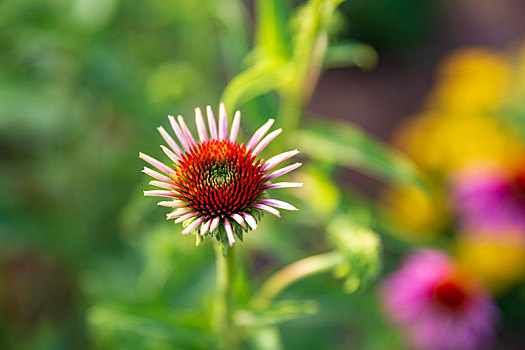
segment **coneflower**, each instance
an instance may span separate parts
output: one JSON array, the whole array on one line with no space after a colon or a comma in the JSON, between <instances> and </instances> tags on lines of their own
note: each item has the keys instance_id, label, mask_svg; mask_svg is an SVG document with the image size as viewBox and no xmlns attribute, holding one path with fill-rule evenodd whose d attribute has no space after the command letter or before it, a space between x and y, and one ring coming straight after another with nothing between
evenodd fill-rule
<instances>
[{"instance_id":1,"label":"coneflower","mask_svg":"<svg viewBox=\"0 0 525 350\"><path fill-rule=\"evenodd\" d=\"M525 164L514 171L510 171L493 166L482 166L464 171L457 175L453 182L454 202L460 215L460 223L469 230L486 231L506 231L511 230L520 231L525 234Z\"/></svg>"},{"instance_id":2,"label":"coneflower","mask_svg":"<svg viewBox=\"0 0 525 350\"><path fill-rule=\"evenodd\" d=\"M418 251L406 258L401 268L391 274L382 285L381 294L384 307L389 319L403 328L413 348L420 350L471 350L483 348L493 339L495 332L495 323L498 311L490 297L468 272L463 270L449 257L444 253L437 250L424 249Z\"/></svg>"},{"instance_id":3,"label":"coneflower","mask_svg":"<svg viewBox=\"0 0 525 350\"><path fill-rule=\"evenodd\" d=\"M272 157L265 161L257 158L263 149L282 132L281 128L267 134L275 120L270 119L256 131L246 144L236 142L240 124L240 111L236 112L229 131L225 106L221 102L220 107L218 126L210 106L206 108L208 125L207 129L200 107L195 109L195 121L198 134L198 140L192 135L182 116L175 117L169 116L171 127L179 142L178 144L162 126L157 128L168 146L160 146L171 162L171 167L141 152L139 157L155 167L158 171L145 167L143 172L156 179L149 184L162 189L145 191L146 196L166 197L171 200L162 201L157 204L175 209L167 215L167 219L174 219L176 223L183 223L182 234L195 233L199 244L201 237L215 236L218 240L231 246L235 243L236 237L242 240L242 233L255 228L263 211L281 217L278 209L297 210L292 204L268 197L267 190L280 188L301 187L303 183L293 182L283 182L271 183L271 181L299 167L302 163L297 163L275 170L276 166L299 153L299 150L291 150Z\"/></svg>"}]
</instances>

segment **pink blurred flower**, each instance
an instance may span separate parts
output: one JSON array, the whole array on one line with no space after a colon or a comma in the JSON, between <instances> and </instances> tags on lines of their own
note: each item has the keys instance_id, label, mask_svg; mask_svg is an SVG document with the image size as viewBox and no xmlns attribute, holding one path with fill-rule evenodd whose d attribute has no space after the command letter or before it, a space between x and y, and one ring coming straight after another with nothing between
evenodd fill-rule
<instances>
[{"instance_id":1,"label":"pink blurred flower","mask_svg":"<svg viewBox=\"0 0 525 350\"><path fill-rule=\"evenodd\" d=\"M427 350L467 350L478 349L492 339L497 311L489 296L463 272L459 270L454 262L444 253L434 250L421 250L407 258L400 269L391 274L382 285L381 293L382 299L387 315L391 322L401 326L405 331L408 339L415 348Z\"/></svg>"},{"instance_id":2,"label":"pink blurred flower","mask_svg":"<svg viewBox=\"0 0 525 350\"><path fill-rule=\"evenodd\" d=\"M471 230L507 230L512 229L525 232L525 171L521 171L514 174L510 174L495 168L477 168L459 175L454 182L454 201L463 225Z\"/></svg>"}]
</instances>

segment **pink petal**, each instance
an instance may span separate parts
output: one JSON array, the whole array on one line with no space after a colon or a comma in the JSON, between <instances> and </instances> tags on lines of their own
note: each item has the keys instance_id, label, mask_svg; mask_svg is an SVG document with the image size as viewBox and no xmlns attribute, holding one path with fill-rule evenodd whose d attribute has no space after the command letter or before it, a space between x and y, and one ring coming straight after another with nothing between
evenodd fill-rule
<instances>
[{"instance_id":1,"label":"pink petal","mask_svg":"<svg viewBox=\"0 0 525 350\"><path fill-rule=\"evenodd\" d=\"M253 207L259 209L266 211L280 218L280 215L279 211L274 208L263 204L257 203L258 204L254 204Z\"/></svg>"},{"instance_id":2,"label":"pink petal","mask_svg":"<svg viewBox=\"0 0 525 350\"><path fill-rule=\"evenodd\" d=\"M172 219L185 215L189 213L192 213L192 209L188 209L184 208L186 209L178 209L170 213L166 214L167 220Z\"/></svg>"},{"instance_id":3,"label":"pink petal","mask_svg":"<svg viewBox=\"0 0 525 350\"><path fill-rule=\"evenodd\" d=\"M294 170L302 165L302 163L297 163L290 165L280 169L270 174L265 177L265 181L270 181L275 178L283 175Z\"/></svg>"},{"instance_id":4,"label":"pink petal","mask_svg":"<svg viewBox=\"0 0 525 350\"><path fill-rule=\"evenodd\" d=\"M170 191L158 190L147 190L149 191L144 191L144 196L148 196L167 197L174 197L178 196L174 193Z\"/></svg>"},{"instance_id":5,"label":"pink petal","mask_svg":"<svg viewBox=\"0 0 525 350\"><path fill-rule=\"evenodd\" d=\"M259 128L253 135L247 144L246 147L248 150L256 146L264 136L269 130L273 124L275 120L273 119L269 119L266 123Z\"/></svg>"},{"instance_id":6,"label":"pink petal","mask_svg":"<svg viewBox=\"0 0 525 350\"><path fill-rule=\"evenodd\" d=\"M260 203L287 210L297 211L298 209L294 206L286 202L280 200L268 198L264 198L260 200Z\"/></svg>"},{"instance_id":7,"label":"pink petal","mask_svg":"<svg viewBox=\"0 0 525 350\"><path fill-rule=\"evenodd\" d=\"M234 142L235 144L238 133L240 125L240 121L241 117L240 111L237 111L234 116L234 120L233 121L229 139L233 144Z\"/></svg>"},{"instance_id":8,"label":"pink petal","mask_svg":"<svg viewBox=\"0 0 525 350\"><path fill-rule=\"evenodd\" d=\"M227 136L227 116L224 104L220 102L219 113L219 140L225 140Z\"/></svg>"},{"instance_id":9,"label":"pink petal","mask_svg":"<svg viewBox=\"0 0 525 350\"><path fill-rule=\"evenodd\" d=\"M188 143L184 134L179 125L173 116L169 115L168 117L173 130L175 133L181 144L186 151L190 151L190 147Z\"/></svg>"},{"instance_id":10,"label":"pink petal","mask_svg":"<svg viewBox=\"0 0 525 350\"><path fill-rule=\"evenodd\" d=\"M182 154L182 152L180 148L179 148L177 144L173 139L165 130L162 126L161 126L157 128L157 129L163 138L176 154L178 155Z\"/></svg>"},{"instance_id":11,"label":"pink petal","mask_svg":"<svg viewBox=\"0 0 525 350\"><path fill-rule=\"evenodd\" d=\"M290 188L303 187L303 183L295 182L281 182L279 183L278 183L266 185L264 187L265 190L271 189L286 188Z\"/></svg>"},{"instance_id":12,"label":"pink petal","mask_svg":"<svg viewBox=\"0 0 525 350\"><path fill-rule=\"evenodd\" d=\"M282 132L282 129L277 129L266 136L255 148L252 153L252 155L257 156L266 146Z\"/></svg>"},{"instance_id":13,"label":"pink petal","mask_svg":"<svg viewBox=\"0 0 525 350\"><path fill-rule=\"evenodd\" d=\"M162 145L161 146L161 147L165 154L176 164L178 162L178 158L171 150L166 147Z\"/></svg>"},{"instance_id":14,"label":"pink petal","mask_svg":"<svg viewBox=\"0 0 525 350\"><path fill-rule=\"evenodd\" d=\"M142 171L144 173L158 180L166 182L174 183L174 180L163 175L149 168L145 167L144 168Z\"/></svg>"},{"instance_id":15,"label":"pink petal","mask_svg":"<svg viewBox=\"0 0 525 350\"><path fill-rule=\"evenodd\" d=\"M228 219L226 218L224 218L224 226L226 230L227 235L230 247L234 245L235 241L233 231L230 223Z\"/></svg>"},{"instance_id":16,"label":"pink petal","mask_svg":"<svg viewBox=\"0 0 525 350\"><path fill-rule=\"evenodd\" d=\"M170 168L161 162L141 152L139 154L139 158L140 158L147 162L158 169L168 175L173 176L175 175L175 172Z\"/></svg>"},{"instance_id":17,"label":"pink petal","mask_svg":"<svg viewBox=\"0 0 525 350\"><path fill-rule=\"evenodd\" d=\"M217 139L217 129L214 114L213 116L213 112L210 106L207 106L206 111L207 109L208 126L209 124L210 134L210 139Z\"/></svg>"},{"instance_id":18,"label":"pink petal","mask_svg":"<svg viewBox=\"0 0 525 350\"><path fill-rule=\"evenodd\" d=\"M187 214L182 216L175 220L175 223L179 223L191 218L199 214L196 212L191 212Z\"/></svg>"},{"instance_id":19,"label":"pink petal","mask_svg":"<svg viewBox=\"0 0 525 350\"><path fill-rule=\"evenodd\" d=\"M196 108L195 111L195 120L199 137L200 141L202 142L207 141L207 134L206 127L204 123L202 112L200 108Z\"/></svg>"},{"instance_id":20,"label":"pink petal","mask_svg":"<svg viewBox=\"0 0 525 350\"><path fill-rule=\"evenodd\" d=\"M243 217L241 215L237 214L232 214L231 217L233 219L243 227L245 227L245 223Z\"/></svg>"},{"instance_id":21,"label":"pink petal","mask_svg":"<svg viewBox=\"0 0 525 350\"><path fill-rule=\"evenodd\" d=\"M178 200L175 200L171 201L162 201L157 203L157 205L167 207L178 208L186 206L186 203L182 201Z\"/></svg>"},{"instance_id":22,"label":"pink petal","mask_svg":"<svg viewBox=\"0 0 525 350\"><path fill-rule=\"evenodd\" d=\"M201 226L200 234L203 235L205 235L208 231L210 227L210 225L212 221L212 219L209 220Z\"/></svg>"},{"instance_id":23,"label":"pink petal","mask_svg":"<svg viewBox=\"0 0 525 350\"><path fill-rule=\"evenodd\" d=\"M173 190L174 186L171 184L159 181L150 181L149 184L150 185L166 189L171 190Z\"/></svg>"},{"instance_id":24,"label":"pink petal","mask_svg":"<svg viewBox=\"0 0 525 350\"><path fill-rule=\"evenodd\" d=\"M184 121L183 117L180 114L178 117L178 121L188 142L189 145L195 147L196 145L196 144L192 135L190 131Z\"/></svg>"},{"instance_id":25,"label":"pink petal","mask_svg":"<svg viewBox=\"0 0 525 350\"><path fill-rule=\"evenodd\" d=\"M288 159L300 153L297 149L295 150L294 150L282 153L271 158L266 161L263 166L263 170L266 172L268 171L283 161Z\"/></svg>"},{"instance_id":26,"label":"pink petal","mask_svg":"<svg viewBox=\"0 0 525 350\"><path fill-rule=\"evenodd\" d=\"M211 222L209 231L210 233L215 231L216 230L218 226L220 221L220 217L215 217Z\"/></svg>"},{"instance_id":27,"label":"pink petal","mask_svg":"<svg viewBox=\"0 0 525 350\"><path fill-rule=\"evenodd\" d=\"M202 222L204 219L203 217L199 217L185 228L181 233L183 234L187 234L189 233L202 223Z\"/></svg>"},{"instance_id":28,"label":"pink petal","mask_svg":"<svg viewBox=\"0 0 525 350\"><path fill-rule=\"evenodd\" d=\"M257 228L257 223L254 217L251 215L247 213L241 213L241 214L248 225L254 230Z\"/></svg>"}]
</instances>

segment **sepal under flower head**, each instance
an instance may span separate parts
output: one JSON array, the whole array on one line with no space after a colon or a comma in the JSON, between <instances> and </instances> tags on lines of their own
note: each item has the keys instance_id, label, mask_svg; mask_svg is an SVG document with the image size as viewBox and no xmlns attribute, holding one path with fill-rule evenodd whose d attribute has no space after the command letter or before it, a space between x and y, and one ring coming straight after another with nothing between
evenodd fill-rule
<instances>
[{"instance_id":1,"label":"sepal under flower head","mask_svg":"<svg viewBox=\"0 0 525 350\"><path fill-rule=\"evenodd\" d=\"M347 216L336 216L328 226L328 237L341 257L341 262L334 271L336 277L345 279L344 288L349 293L353 292L361 286L366 284L376 277L380 269L380 257L381 243L377 234L367 227L350 221Z\"/></svg>"},{"instance_id":2,"label":"sepal under flower head","mask_svg":"<svg viewBox=\"0 0 525 350\"><path fill-rule=\"evenodd\" d=\"M157 180L149 183L162 189L143 192L147 196L165 197L171 199L157 203L159 205L175 209L166 216L183 225L182 234L194 233L196 237L198 245L205 236L215 236L225 247L234 245L236 239L243 240L243 233L256 228L263 213L267 212L280 217L279 209L298 210L294 206L286 202L268 197L267 190L282 188L301 187L303 183L291 182L283 182L271 183L270 181L299 167L302 163L296 163L274 171L276 166L299 153L296 149L279 154L265 161L256 157L283 130L279 129L268 133L275 120L271 119L258 129L246 144L237 144L237 136L240 125L240 112L236 111L229 134L225 107L221 103L218 126L210 106L207 107L207 128L200 108L195 108L195 121L199 139L195 140L182 117L169 116L171 127L179 142L178 144L162 126L157 129L169 147L160 146L172 163L171 167L143 153L139 153L139 157L155 167L158 171L145 167L143 172Z\"/></svg>"}]
</instances>

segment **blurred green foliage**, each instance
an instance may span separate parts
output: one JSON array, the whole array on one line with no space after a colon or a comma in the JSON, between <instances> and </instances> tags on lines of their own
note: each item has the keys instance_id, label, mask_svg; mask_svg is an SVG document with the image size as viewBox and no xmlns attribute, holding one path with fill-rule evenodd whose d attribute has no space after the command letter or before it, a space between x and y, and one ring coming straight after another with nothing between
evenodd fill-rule
<instances>
[{"instance_id":1,"label":"blurred green foliage","mask_svg":"<svg viewBox=\"0 0 525 350\"><path fill-rule=\"evenodd\" d=\"M245 8L236 1L107 1L13 0L0 3L0 180L0 248L3 261L12 256L53 255L59 267L67 270L73 284L73 301L60 300L82 308L93 296L116 295L124 299L136 299L136 288L128 289L140 277L145 290L142 294L154 295L177 266L173 258L174 251L150 227L153 222L162 222L160 211L145 221L153 207L140 196L144 181L139 172L141 165L137 155L138 149L151 151L158 142L154 129L168 113L189 112L196 105L204 103L215 104L228 76L237 70L247 49L248 37ZM18 335L9 331L2 332L3 348L55 348L50 345L79 348L99 343L81 331L68 330L69 319L43 324L31 334ZM139 243L146 227L151 239L146 242L144 254L129 249L129 244ZM3 324L23 324L27 320L14 320L2 312ZM33 286L44 293L51 287L47 279ZM52 318L55 309L46 307L42 319ZM6 294L17 285L0 283ZM28 304L22 317L34 317ZM145 262L150 255L157 260ZM144 263L146 272L139 274Z\"/></svg>"}]
</instances>

